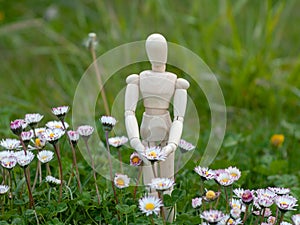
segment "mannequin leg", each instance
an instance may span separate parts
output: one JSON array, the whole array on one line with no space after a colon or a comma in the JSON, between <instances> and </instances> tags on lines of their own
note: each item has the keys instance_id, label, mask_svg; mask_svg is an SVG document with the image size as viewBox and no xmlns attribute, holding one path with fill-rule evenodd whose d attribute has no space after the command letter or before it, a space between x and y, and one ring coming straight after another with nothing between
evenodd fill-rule
<instances>
[{"instance_id":1,"label":"mannequin leg","mask_svg":"<svg viewBox=\"0 0 300 225\"><path fill-rule=\"evenodd\" d=\"M167 159L166 161L160 163L160 170L161 176L159 177L174 179L174 164L175 152L171 154L170 154ZM164 208L164 213L166 218L168 222L172 222L176 219L174 218L175 212L175 208L171 210L169 209ZM171 189L169 190L164 192L164 194L169 194L170 196L173 189Z\"/></svg>"}]
</instances>

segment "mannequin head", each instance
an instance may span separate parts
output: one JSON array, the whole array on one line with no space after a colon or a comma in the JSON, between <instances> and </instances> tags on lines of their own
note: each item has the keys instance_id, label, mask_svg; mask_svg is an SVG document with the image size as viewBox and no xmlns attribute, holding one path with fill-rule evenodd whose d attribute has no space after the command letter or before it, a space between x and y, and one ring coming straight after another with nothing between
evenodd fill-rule
<instances>
[{"instance_id":1,"label":"mannequin head","mask_svg":"<svg viewBox=\"0 0 300 225\"><path fill-rule=\"evenodd\" d=\"M165 38L160 34L156 33L149 35L146 41L146 50L150 63L151 61L152 66L152 70L158 72L164 72L166 67L165 65L167 61L167 50L168 52L167 46L167 42Z\"/></svg>"}]
</instances>

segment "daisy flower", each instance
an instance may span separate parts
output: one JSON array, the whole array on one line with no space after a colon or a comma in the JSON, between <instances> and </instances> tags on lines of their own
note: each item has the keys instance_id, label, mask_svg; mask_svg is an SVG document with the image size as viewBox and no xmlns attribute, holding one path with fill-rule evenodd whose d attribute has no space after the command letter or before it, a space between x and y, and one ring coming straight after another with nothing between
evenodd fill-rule
<instances>
[{"instance_id":1,"label":"daisy flower","mask_svg":"<svg viewBox=\"0 0 300 225\"><path fill-rule=\"evenodd\" d=\"M200 207L202 204L202 198L201 197L197 197L193 199L192 200L192 207L195 208Z\"/></svg>"},{"instance_id":2,"label":"daisy flower","mask_svg":"<svg viewBox=\"0 0 300 225\"><path fill-rule=\"evenodd\" d=\"M0 145L4 148L8 150L13 150L17 149L21 147L21 144L19 140L15 139L6 138L8 139L3 139L0 143Z\"/></svg>"},{"instance_id":3,"label":"daisy flower","mask_svg":"<svg viewBox=\"0 0 300 225\"><path fill-rule=\"evenodd\" d=\"M280 209L278 210L284 211L297 210L293 207L299 206L295 203L297 203L297 199L292 196L288 195L285 195L281 196L277 196L275 200L275 202L277 206Z\"/></svg>"},{"instance_id":4,"label":"daisy flower","mask_svg":"<svg viewBox=\"0 0 300 225\"><path fill-rule=\"evenodd\" d=\"M223 213L223 212L216 210L211 210L207 211L203 211L201 215L199 216L208 222L209 224L213 224L217 223L222 220L225 216Z\"/></svg>"},{"instance_id":5,"label":"daisy flower","mask_svg":"<svg viewBox=\"0 0 300 225\"><path fill-rule=\"evenodd\" d=\"M12 151L6 150L8 151L0 151L0 163L2 159L6 157L13 156L14 156L14 152Z\"/></svg>"},{"instance_id":6,"label":"daisy flower","mask_svg":"<svg viewBox=\"0 0 300 225\"><path fill-rule=\"evenodd\" d=\"M185 153L190 151L196 148L195 147L195 146L188 142L182 139L181 139L178 145L179 148L182 153Z\"/></svg>"},{"instance_id":7,"label":"daisy flower","mask_svg":"<svg viewBox=\"0 0 300 225\"><path fill-rule=\"evenodd\" d=\"M233 189L233 193L239 198L242 198L243 192L244 194L244 189L242 188L235 188L237 189Z\"/></svg>"},{"instance_id":8,"label":"daisy flower","mask_svg":"<svg viewBox=\"0 0 300 225\"><path fill-rule=\"evenodd\" d=\"M242 212L241 208L237 207L235 207L230 210L230 214L232 218L236 219L240 218L241 212Z\"/></svg>"},{"instance_id":9,"label":"daisy flower","mask_svg":"<svg viewBox=\"0 0 300 225\"><path fill-rule=\"evenodd\" d=\"M34 133L35 133L37 137L44 135L44 134L46 130L46 128L44 127L39 127L41 128L36 128L34 129Z\"/></svg>"},{"instance_id":10,"label":"daisy flower","mask_svg":"<svg viewBox=\"0 0 300 225\"><path fill-rule=\"evenodd\" d=\"M249 204L253 201L254 197L253 192L249 190L244 190L246 191L243 191L241 198L241 200L244 202L242 203Z\"/></svg>"},{"instance_id":11,"label":"daisy flower","mask_svg":"<svg viewBox=\"0 0 300 225\"><path fill-rule=\"evenodd\" d=\"M208 167L203 167L199 166L197 167L195 167L194 171L201 176L202 179L206 180L210 180L215 178L215 174L213 170L206 168Z\"/></svg>"},{"instance_id":12,"label":"daisy flower","mask_svg":"<svg viewBox=\"0 0 300 225\"><path fill-rule=\"evenodd\" d=\"M166 155L162 152L160 147L146 147L145 151L146 152L141 154L147 159L152 162L159 161L164 161L166 159Z\"/></svg>"},{"instance_id":13,"label":"daisy flower","mask_svg":"<svg viewBox=\"0 0 300 225\"><path fill-rule=\"evenodd\" d=\"M63 129L68 129L69 125L68 123L64 122L64 127L63 124L61 121L50 121L48 122L47 122L45 126L50 129L60 129L65 130Z\"/></svg>"},{"instance_id":14,"label":"daisy flower","mask_svg":"<svg viewBox=\"0 0 300 225\"><path fill-rule=\"evenodd\" d=\"M33 140L32 141L34 145L35 148L39 149L43 149L45 146L47 142L47 139L45 135L39 135L38 137Z\"/></svg>"},{"instance_id":15,"label":"daisy flower","mask_svg":"<svg viewBox=\"0 0 300 225\"><path fill-rule=\"evenodd\" d=\"M279 224L281 225L292 225L292 224L284 221Z\"/></svg>"},{"instance_id":16,"label":"daisy flower","mask_svg":"<svg viewBox=\"0 0 300 225\"><path fill-rule=\"evenodd\" d=\"M297 214L292 216L292 220L294 224L295 225L300 225L300 214Z\"/></svg>"},{"instance_id":17,"label":"daisy flower","mask_svg":"<svg viewBox=\"0 0 300 225\"><path fill-rule=\"evenodd\" d=\"M23 131L21 134L22 141L27 145L34 136L33 131L29 130L31 131Z\"/></svg>"},{"instance_id":18,"label":"daisy flower","mask_svg":"<svg viewBox=\"0 0 300 225\"><path fill-rule=\"evenodd\" d=\"M272 214L272 212L270 208L265 208L264 217L266 218L271 216ZM257 216L262 216L263 212L263 210L255 210L257 211L252 211L253 214Z\"/></svg>"},{"instance_id":19,"label":"daisy flower","mask_svg":"<svg viewBox=\"0 0 300 225\"><path fill-rule=\"evenodd\" d=\"M114 126L115 126L116 122L117 122L115 118L110 116L102 116L100 119L101 122L103 127L104 131L111 131Z\"/></svg>"},{"instance_id":20,"label":"daisy flower","mask_svg":"<svg viewBox=\"0 0 300 225\"><path fill-rule=\"evenodd\" d=\"M50 144L54 144L63 136L65 132L61 129L46 129L45 135L46 139Z\"/></svg>"},{"instance_id":21,"label":"daisy flower","mask_svg":"<svg viewBox=\"0 0 300 225\"><path fill-rule=\"evenodd\" d=\"M19 136L23 130L27 127L27 122L26 124L25 120L21 119L15 119L17 120L12 121L11 120L10 127L13 133Z\"/></svg>"},{"instance_id":22,"label":"daisy flower","mask_svg":"<svg viewBox=\"0 0 300 225\"><path fill-rule=\"evenodd\" d=\"M4 157L1 159L1 163L2 167L5 167L7 169L12 169L17 164L17 160L16 155L15 157L13 153L12 155L7 155L9 156Z\"/></svg>"},{"instance_id":23,"label":"daisy flower","mask_svg":"<svg viewBox=\"0 0 300 225\"><path fill-rule=\"evenodd\" d=\"M54 153L51 151L47 150L44 150L40 151L37 155L38 160L42 162L43 163L47 163L53 159L53 157Z\"/></svg>"},{"instance_id":24,"label":"daisy flower","mask_svg":"<svg viewBox=\"0 0 300 225\"><path fill-rule=\"evenodd\" d=\"M47 176L45 179L47 180L45 181L51 185L54 185L52 184L56 185L60 185L61 183L62 182L58 179L52 176Z\"/></svg>"},{"instance_id":25,"label":"daisy flower","mask_svg":"<svg viewBox=\"0 0 300 225\"><path fill-rule=\"evenodd\" d=\"M112 137L108 139L109 144L114 147L116 147L116 148L121 146L128 142L128 138L124 136L120 136L122 137Z\"/></svg>"},{"instance_id":26,"label":"daisy flower","mask_svg":"<svg viewBox=\"0 0 300 225\"><path fill-rule=\"evenodd\" d=\"M229 173L230 177L235 181L236 181L240 178L241 174L241 172L238 168L234 167L230 167L232 166L228 167L228 168L224 170L228 173Z\"/></svg>"},{"instance_id":27,"label":"daisy flower","mask_svg":"<svg viewBox=\"0 0 300 225\"><path fill-rule=\"evenodd\" d=\"M289 188L277 187L268 187L268 189L278 195L285 195L290 193L290 189Z\"/></svg>"},{"instance_id":28,"label":"daisy flower","mask_svg":"<svg viewBox=\"0 0 300 225\"><path fill-rule=\"evenodd\" d=\"M203 195L203 200L207 201L208 202L214 201L215 200L220 196L220 192L216 192L212 190L208 190L208 192L207 190L204 196Z\"/></svg>"},{"instance_id":29,"label":"daisy flower","mask_svg":"<svg viewBox=\"0 0 300 225\"><path fill-rule=\"evenodd\" d=\"M233 208L237 208L241 209L243 206L243 204L240 199L238 199L232 198L230 202L230 207Z\"/></svg>"},{"instance_id":30,"label":"daisy flower","mask_svg":"<svg viewBox=\"0 0 300 225\"><path fill-rule=\"evenodd\" d=\"M269 216L267 220L268 224L272 225L276 223L276 217L273 216Z\"/></svg>"},{"instance_id":31,"label":"daisy flower","mask_svg":"<svg viewBox=\"0 0 300 225\"><path fill-rule=\"evenodd\" d=\"M95 49L98 44L97 40L96 39L96 34L94 33L90 33L89 32L88 37L84 42L84 46L89 49Z\"/></svg>"},{"instance_id":32,"label":"daisy flower","mask_svg":"<svg viewBox=\"0 0 300 225\"><path fill-rule=\"evenodd\" d=\"M61 106L57 107L53 107L52 109L52 113L60 120L63 120L64 119L66 114L69 110L69 106Z\"/></svg>"},{"instance_id":33,"label":"daisy flower","mask_svg":"<svg viewBox=\"0 0 300 225\"><path fill-rule=\"evenodd\" d=\"M137 166L141 165L142 161L142 160L139 155L139 154L135 152L131 154L130 159L130 165L133 166Z\"/></svg>"},{"instance_id":34,"label":"daisy flower","mask_svg":"<svg viewBox=\"0 0 300 225\"><path fill-rule=\"evenodd\" d=\"M218 183L223 186L228 186L232 184L235 180L232 177L228 172L224 172L220 174L218 174L220 175L215 178Z\"/></svg>"},{"instance_id":35,"label":"daisy flower","mask_svg":"<svg viewBox=\"0 0 300 225\"><path fill-rule=\"evenodd\" d=\"M217 223L217 225L235 225L242 224L242 220L240 218L236 219L230 218L230 216L226 215L225 215L220 222Z\"/></svg>"},{"instance_id":36,"label":"daisy flower","mask_svg":"<svg viewBox=\"0 0 300 225\"><path fill-rule=\"evenodd\" d=\"M153 179L152 179L150 184L147 184L152 188L150 189L155 189L157 191L165 191L171 188L175 185L174 180L167 178L155 178Z\"/></svg>"},{"instance_id":37,"label":"daisy flower","mask_svg":"<svg viewBox=\"0 0 300 225\"><path fill-rule=\"evenodd\" d=\"M34 127L42 120L44 116L38 113L33 113L31 114L26 114L25 117L25 121L29 126Z\"/></svg>"},{"instance_id":38,"label":"daisy flower","mask_svg":"<svg viewBox=\"0 0 300 225\"><path fill-rule=\"evenodd\" d=\"M27 152L26 156L24 152L25 151L18 151L20 152L16 152L15 155L17 157L17 161L18 163L21 167L25 167L29 165L34 158L34 154L31 152Z\"/></svg>"},{"instance_id":39,"label":"daisy flower","mask_svg":"<svg viewBox=\"0 0 300 225\"><path fill-rule=\"evenodd\" d=\"M127 175L120 174L116 174L114 180L115 186L121 189L124 188L125 188L129 186L130 178L129 179Z\"/></svg>"},{"instance_id":40,"label":"daisy flower","mask_svg":"<svg viewBox=\"0 0 300 225\"><path fill-rule=\"evenodd\" d=\"M77 131L82 138L87 139L91 136L94 131L94 128L92 126L86 125L81 125L83 126L79 126L77 129Z\"/></svg>"},{"instance_id":41,"label":"daisy flower","mask_svg":"<svg viewBox=\"0 0 300 225\"><path fill-rule=\"evenodd\" d=\"M0 195L2 195L8 192L9 188L9 186L5 185L0 185Z\"/></svg>"},{"instance_id":42,"label":"daisy flower","mask_svg":"<svg viewBox=\"0 0 300 225\"><path fill-rule=\"evenodd\" d=\"M139 206L140 210L148 216L154 214L158 215L160 211L160 207L162 207L163 206L162 201L158 198L154 196L145 196L139 200Z\"/></svg>"},{"instance_id":43,"label":"daisy flower","mask_svg":"<svg viewBox=\"0 0 300 225\"><path fill-rule=\"evenodd\" d=\"M70 130L66 132L68 133L67 134L69 138L73 145L76 145L79 139L79 132L77 131Z\"/></svg>"}]
</instances>

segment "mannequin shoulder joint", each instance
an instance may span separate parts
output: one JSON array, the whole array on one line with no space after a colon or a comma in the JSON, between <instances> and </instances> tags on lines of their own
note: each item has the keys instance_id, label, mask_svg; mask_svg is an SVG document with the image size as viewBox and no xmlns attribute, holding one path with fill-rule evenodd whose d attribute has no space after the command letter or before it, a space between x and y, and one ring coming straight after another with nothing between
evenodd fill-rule
<instances>
[{"instance_id":1,"label":"mannequin shoulder joint","mask_svg":"<svg viewBox=\"0 0 300 225\"><path fill-rule=\"evenodd\" d=\"M188 81L182 78L178 78L176 82L176 89L188 89L190 85Z\"/></svg>"},{"instance_id":2,"label":"mannequin shoulder joint","mask_svg":"<svg viewBox=\"0 0 300 225\"><path fill-rule=\"evenodd\" d=\"M126 83L129 84L138 84L139 82L139 76L136 74L131 74L133 75L129 75L126 79Z\"/></svg>"}]
</instances>

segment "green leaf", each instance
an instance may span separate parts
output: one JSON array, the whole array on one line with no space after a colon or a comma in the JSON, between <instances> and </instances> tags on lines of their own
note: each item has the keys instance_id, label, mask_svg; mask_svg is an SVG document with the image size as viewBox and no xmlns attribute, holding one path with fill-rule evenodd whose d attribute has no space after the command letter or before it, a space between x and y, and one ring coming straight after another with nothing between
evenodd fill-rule
<instances>
[{"instance_id":1,"label":"green leaf","mask_svg":"<svg viewBox=\"0 0 300 225\"><path fill-rule=\"evenodd\" d=\"M68 208L68 207L66 203L60 203L57 205L56 212L59 213L66 211Z\"/></svg>"}]
</instances>

